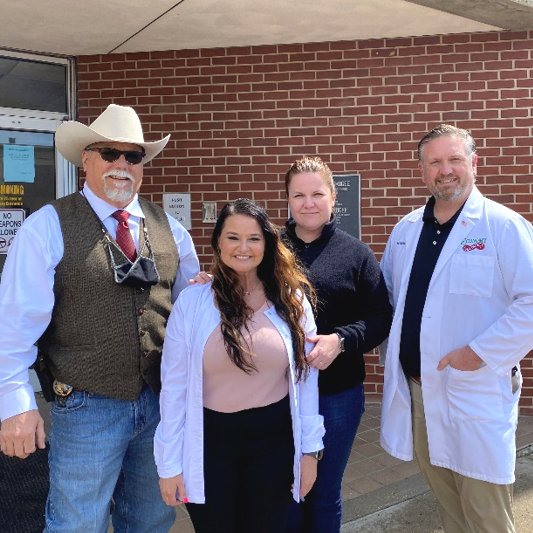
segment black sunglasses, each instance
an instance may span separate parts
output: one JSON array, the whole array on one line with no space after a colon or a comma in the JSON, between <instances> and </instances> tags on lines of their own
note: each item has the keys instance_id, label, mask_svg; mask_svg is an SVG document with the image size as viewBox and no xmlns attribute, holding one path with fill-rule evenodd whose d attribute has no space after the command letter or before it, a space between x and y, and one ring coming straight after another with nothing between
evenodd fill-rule
<instances>
[{"instance_id":1,"label":"black sunglasses","mask_svg":"<svg viewBox=\"0 0 533 533\"><path fill-rule=\"evenodd\" d=\"M135 165L139 164L145 156L145 151L140 151L132 150L122 151L117 149L106 147L88 147L84 150L98 152L103 160L107 162L114 162L118 160L122 154L125 158L125 159L128 164Z\"/></svg>"}]
</instances>

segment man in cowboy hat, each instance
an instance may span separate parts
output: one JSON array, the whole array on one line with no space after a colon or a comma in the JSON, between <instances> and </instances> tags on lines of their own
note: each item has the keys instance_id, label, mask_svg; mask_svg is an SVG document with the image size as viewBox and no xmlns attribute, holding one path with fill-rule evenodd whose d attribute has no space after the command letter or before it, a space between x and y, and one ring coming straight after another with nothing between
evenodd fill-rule
<instances>
[{"instance_id":1,"label":"man in cowboy hat","mask_svg":"<svg viewBox=\"0 0 533 533\"><path fill-rule=\"evenodd\" d=\"M174 521L174 511L164 505L159 495L158 478L153 458L153 435L159 419L160 360L165 324L177 294L200 269L195 250L188 232L158 206L137 196L143 178L143 164L155 157L167 144L169 136L155 142L145 142L139 118L133 108L111 105L89 127L74 121L62 123L56 133L56 146L66 159L85 170L86 178L83 190L48 204L27 218L10 248L0 286L0 391L0 450L8 456L23 458L45 445L45 434L27 371L37 358L37 346L53 383L52 419L49 451L50 487L46 509L46 532L106 532L112 503L114 531L167 532Z\"/></svg>"}]
</instances>

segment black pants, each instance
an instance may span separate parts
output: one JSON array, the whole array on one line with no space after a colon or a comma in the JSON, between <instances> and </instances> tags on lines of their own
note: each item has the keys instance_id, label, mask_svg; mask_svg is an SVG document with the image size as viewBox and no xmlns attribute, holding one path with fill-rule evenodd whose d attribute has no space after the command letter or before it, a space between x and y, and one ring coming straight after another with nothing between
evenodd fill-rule
<instances>
[{"instance_id":1,"label":"black pants","mask_svg":"<svg viewBox=\"0 0 533 533\"><path fill-rule=\"evenodd\" d=\"M292 497L294 448L288 395L280 401L265 407L250 409L234 413L221 413L204 408L204 472L206 504L186 504L196 533L278 533L284 530Z\"/></svg>"}]
</instances>

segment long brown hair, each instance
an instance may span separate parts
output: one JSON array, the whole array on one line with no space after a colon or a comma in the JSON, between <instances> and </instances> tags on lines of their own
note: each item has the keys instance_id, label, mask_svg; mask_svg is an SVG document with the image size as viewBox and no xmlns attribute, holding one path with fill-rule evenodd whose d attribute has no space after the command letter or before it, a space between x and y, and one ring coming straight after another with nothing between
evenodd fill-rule
<instances>
[{"instance_id":1,"label":"long brown hair","mask_svg":"<svg viewBox=\"0 0 533 533\"><path fill-rule=\"evenodd\" d=\"M263 207L249 199L238 199L225 205L219 215L211 239L211 243L214 253L212 267L213 278L212 285L216 303L221 315L221 329L226 350L233 363L247 374L257 370L250 356L251 351L242 334L242 329L248 330L248 322L254 311L245 303L244 290L240 283L237 273L221 261L219 241L226 219L233 215L243 215L253 218L260 226L265 243L265 249L263 259L257 269L257 274L263 286L267 300L273 304L278 313L288 325L291 333L296 374L298 380L307 373L308 365L305 355L305 333L302 322L304 314L303 295L307 296L312 305L317 304L314 290L289 249L281 241L278 228L273 225Z\"/></svg>"}]
</instances>

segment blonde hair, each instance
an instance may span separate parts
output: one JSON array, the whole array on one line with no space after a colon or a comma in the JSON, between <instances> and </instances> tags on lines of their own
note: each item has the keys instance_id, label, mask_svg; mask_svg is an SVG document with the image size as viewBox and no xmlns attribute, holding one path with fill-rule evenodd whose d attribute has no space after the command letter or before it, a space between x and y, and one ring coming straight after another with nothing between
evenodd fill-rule
<instances>
[{"instance_id":1,"label":"blonde hair","mask_svg":"<svg viewBox=\"0 0 533 533\"><path fill-rule=\"evenodd\" d=\"M334 197L336 196L336 188L332 172L326 163L324 163L320 157L317 156L313 157L306 156L294 161L288 170L285 175L285 187L287 195L288 195L290 183L292 179L292 177L298 174L308 172L320 174Z\"/></svg>"}]
</instances>

